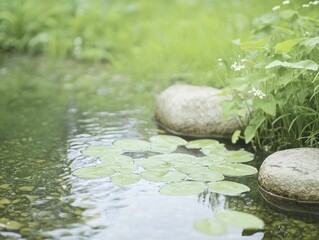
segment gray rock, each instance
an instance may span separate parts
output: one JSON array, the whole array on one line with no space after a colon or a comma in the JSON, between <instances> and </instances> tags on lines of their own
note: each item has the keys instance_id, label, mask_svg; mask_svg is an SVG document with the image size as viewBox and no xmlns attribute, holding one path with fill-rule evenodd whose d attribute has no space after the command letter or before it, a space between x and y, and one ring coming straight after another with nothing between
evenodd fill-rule
<instances>
[{"instance_id":1,"label":"gray rock","mask_svg":"<svg viewBox=\"0 0 319 240\"><path fill-rule=\"evenodd\" d=\"M297 149L292 149L275 152L266 158L260 168L258 179L260 187L266 192L298 202L319 202L319 149L313 148L295 148Z\"/></svg>"},{"instance_id":2,"label":"gray rock","mask_svg":"<svg viewBox=\"0 0 319 240\"><path fill-rule=\"evenodd\" d=\"M221 101L229 97L217 95L223 90L221 90L209 87L205 87L186 85L173 85L162 92L157 99L156 106L155 117L159 125L169 132L179 135L185 135L199 137L216 137L229 138L235 130L240 129L241 127L238 121L234 118L226 121L223 117L223 113L220 104Z\"/></svg>"}]
</instances>

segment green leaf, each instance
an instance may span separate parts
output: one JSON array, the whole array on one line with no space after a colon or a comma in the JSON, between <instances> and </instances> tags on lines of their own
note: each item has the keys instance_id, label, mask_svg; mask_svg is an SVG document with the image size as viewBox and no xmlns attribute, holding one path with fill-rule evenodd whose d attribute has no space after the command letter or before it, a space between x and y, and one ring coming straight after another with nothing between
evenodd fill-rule
<instances>
[{"instance_id":1,"label":"green leaf","mask_svg":"<svg viewBox=\"0 0 319 240\"><path fill-rule=\"evenodd\" d=\"M177 148L177 145L173 145L168 143L160 143L152 142L151 145L151 149L149 149L153 152L166 153L170 153L174 152Z\"/></svg>"},{"instance_id":2,"label":"green leaf","mask_svg":"<svg viewBox=\"0 0 319 240\"><path fill-rule=\"evenodd\" d=\"M277 44L276 44L275 48L275 52L278 53L289 53L295 45L296 45L303 39L301 38L293 38L295 39L290 39L279 43Z\"/></svg>"},{"instance_id":3,"label":"green leaf","mask_svg":"<svg viewBox=\"0 0 319 240\"><path fill-rule=\"evenodd\" d=\"M166 135L157 135L153 136L149 139L151 143L164 144L179 146L181 146L187 144L187 143L188 142L181 138L176 136Z\"/></svg>"},{"instance_id":4,"label":"green leaf","mask_svg":"<svg viewBox=\"0 0 319 240\"><path fill-rule=\"evenodd\" d=\"M125 151L129 152L134 151L132 152L146 151L150 150L150 143L146 141L142 140L134 139L121 139L117 140L112 144L116 147Z\"/></svg>"},{"instance_id":5,"label":"green leaf","mask_svg":"<svg viewBox=\"0 0 319 240\"><path fill-rule=\"evenodd\" d=\"M80 178L89 179L93 179L100 178L113 175L114 174L114 170L113 169L102 166L96 166L94 167L88 167L80 168L74 171L73 172L72 174Z\"/></svg>"},{"instance_id":6,"label":"green leaf","mask_svg":"<svg viewBox=\"0 0 319 240\"><path fill-rule=\"evenodd\" d=\"M117 154L122 154L124 150L116 148L113 146L91 146L81 152L84 154L90 156L111 156Z\"/></svg>"},{"instance_id":7,"label":"green leaf","mask_svg":"<svg viewBox=\"0 0 319 240\"><path fill-rule=\"evenodd\" d=\"M261 109L266 113L271 115L274 116L276 115L276 108L277 102L273 95L271 94L267 94L263 99L255 98L253 102L253 104L256 108L260 108Z\"/></svg>"},{"instance_id":8,"label":"green leaf","mask_svg":"<svg viewBox=\"0 0 319 240\"><path fill-rule=\"evenodd\" d=\"M106 164L109 163L119 162L124 163L133 163L133 158L130 157L125 155L101 155L99 158L101 162Z\"/></svg>"},{"instance_id":9,"label":"green leaf","mask_svg":"<svg viewBox=\"0 0 319 240\"><path fill-rule=\"evenodd\" d=\"M251 153L243 150L240 150L236 151L228 151L223 155L226 161L226 162L231 163L242 163L252 161L254 158L254 154Z\"/></svg>"},{"instance_id":10,"label":"green leaf","mask_svg":"<svg viewBox=\"0 0 319 240\"><path fill-rule=\"evenodd\" d=\"M298 62L291 62L293 63L278 61L280 60L275 60L266 66L265 68L268 69L276 67L286 67L296 69L304 69L308 70L317 71L319 66L318 64L311 60L306 60Z\"/></svg>"},{"instance_id":11,"label":"green leaf","mask_svg":"<svg viewBox=\"0 0 319 240\"><path fill-rule=\"evenodd\" d=\"M217 155L211 156L206 156L197 158L196 163L203 166L209 166L219 164L223 162L225 162L225 160L223 156L215 154Z\"/></svg>"},{"instance_id":12,"label":"green leaf","mask_svg":"<svg viewBox=\"0 0 319 240\"><path fill-rule=\"evenodd\" d=\"M227 232L227 228L224 224L219 221L212 219L199 219L194 223L194 227L197 231L208 235L215 236L221 236L226 234Z\"/></svg>"},{"instance_id":13,"label":"green leaf","mask_svg":"<svg viewBox=\"0 0 319 240\"><path fill-rule=\"evenodd\" d=\"M257 169L251 166L242 164L227 163L219 165L211 166L210 165L209 169L219 172L226 176L244 176L256 174L258 172Z\"/></svg>"},{"instance_id":14,"label":"green leaf","mask_svg":"<svg viewBox=\"0 0 319 240\"><path fill-rule=\"evenodd\" d=\"M216 218L217 218L221 221L226 224L228 224L245 229L263 229L264 227L264 223L262 220L255 216L250 214L236 211L228 210L224 210L215 213Z\"/></svg>"},{"instance_id":15,"label":"green leaf","mask_svg":"<svg viewBox=\"0 0 319 240\"><path fill-rule=\"evenodd\" d=\"M241 193L250 191L250 188L245 185L239 183L228 181L219 181L217 182L213 182L207 183L208 188L213 192L214 192L225 195L234 196L240 195Z\"/></svg>"},{"instance_id":16,"label":"green leaf","mask_svg":"<svg viewBox=\"0 0 319 240\"><path fill-rule=\"evenodd\" d=\"M144 169L149 170L166 171L172 168L172 167L169 163L162 161L160 161L156 159L144 158L140 158L142 159L135 159L135 164L139 166L142 166Z\"/></svg>"},{"instance_id":17,"label":"green leaf","mask_svg":"<svg viewBox=\"0 0 319 240\"><path fill-rule=\"evenodd\" d=\"M235 144L239 139L241 132L241 130L236 130L232 135L231 140L232 144Z\"/></svg>"},{"instance_id":18,"label":"green leaf","mask_svg":"<svg viewBox=\"0 0 319 240\"><path fill-rule=\"evenodd\" d=\"M173 171L148 171L150 170L146 171L141 174L142 178L149 181L158 182L173 182L180 181L186 178L187 176L188 175L179 172Z\"/></svg>"},{"instance_id":19,"label":"green leaf","mask_svg":"<svg viewBox=\"0 0 319 240\"><path fill-rule=\"evenodd\" d=\"M221 155L223 152L227 151L227 150L223 144L218 144L220 145L211 146L202 148L201 152L208 156L212 156L213 157L217 155Z\"/></svg>"},{"instance_id":20,"label":"green leaf","mask_svg":"<svg viewBox=\"0 0 319 240\"><path fill-rule=\"evenodd\" d=\"M191 149L199 149L207 147L211 147L214 146L219 145L219 142L217 140L207 139L197 139L199 140L195 140L188 142L185 146L186 148Z\"/></svg>"},{"instance_id":21,"label":"green leaf","mask_svg":"<svg viewBox=\"0 0 319 240\"><path fill-rule=\"evenodd\" d=\"M111 179L112 183L117 186L125 186L133 184L139 182L141 178L141 176L137 174L130 173L128 174L120 174L114 175Z\"/></svg>"},{"instance_id":22,"label":"green leaf","mask_svg":"<svg viewBox=\"0 0 319 240\"><path fill-rule=\"evenodd\" d=\"M217 172L208 169L205 171L197 171L190 174L189 175L190 178L195 181L213 182L223 180L224 178L224 177L221 173Z\"/></svg>"},{"instance_id":23,"label":"green leaf","mask_svg":"<svg viewBox=\"0 0 319 240\"><path fill-rule=\"evenodd\" d=\"M176 167L176 171L188 174L196 172L199 172L212 171L207 168L207 167L195 165L194 164L190 164L188 165Z\"/></svg>"},{"instance_id":24,"label":"green leaf","mask_svg":"<svg viewBox=\"0 0 319 240\"><path fill-rule=\"evenodd\" d=\"M262 115L263 116L257 116L252 119L249 124L246 128L244 132L245 142L246 144L250 142L255 136L257 130L266 119L266 117Z\"/></svg>"},{"instance_id":25,"label":"green leaf","mask_svg":"<svg viewBox=\"0 0 319 240\"><path fill-rule=\"evenodd\" d=\"M167 184L162 187L161 186L160 193L164 195L175 196L180 196L197 195L201 193L205 190L205 184L204 184L200 182L188 181L185 181L181 182L176 182Z\"/></svg>"},{"instance_id":26,"label":"green leaf","mask_svg":"<svg viewBox=\"0 0 319 240\"><path fill-rule=\"evenodd\" d=\"M263 50L270 39L272 37L267 37L254 41L250 41L242 42L240 45L241 49L245 51L251 50L255 50L259 51Z\"/></svg>"},{"instance_id":27,"label":"green leaf","mask_svg":"<svg viewBox=\"0 0 319 240\"><path fill-rule=\"evenodd\" d=\"M292 18L293 16L298 15L298 12L297 11L288 9L289 10L284 10L280 12L279 13L280 17L287 20L288 19Z\"/></svg>"}]
</instances>

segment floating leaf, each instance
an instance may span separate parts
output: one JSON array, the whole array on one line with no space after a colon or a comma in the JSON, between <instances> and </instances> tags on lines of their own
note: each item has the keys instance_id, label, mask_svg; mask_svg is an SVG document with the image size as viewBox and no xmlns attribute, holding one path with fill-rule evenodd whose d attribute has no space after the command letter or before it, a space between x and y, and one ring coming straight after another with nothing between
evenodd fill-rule
<instances>
[{"instance_id":1,"label":"floating leaf","mask_svg":"<svg viewBox=\"0 0 319 240\"><path fill-rule=\"evenodd\" d=\"M84 154L90 156L110 156L119 154L123 153L123 150L121 149L116 148L113 146L91 146L93 147L89 147L81 152Z\"/></svg>"},{"instance_id":2,"label":"floating leaf","mask_svg":"<svg viewBox=\"0 0 319 240\"><path fill-rule=\"evenodd\" d=\"M191 149L199 149L207 147L216 146L214 145L219 145L219 142L217 140L207 139L197 139L199 140L195 140L188 142L185 146L186 148Z\"/></svg>"},{"instance_id":3,"label":"floating leaf","mask_svg":"<svg viewBox=\"0 0 319 240\"><path fill-rule=\"evenodd\" d=\"M112 176L110 175L114 174L114 170L100 165L101 166L90 167L86 167L78 169L74 171L73 170L73 175L74 175L81 178L90 179L100 178L108 176Z\"/></svg>"},{"instance_id":4,"label":"floating leaf","mask_svg":"<svg viewBox=\"0 0 319 240\"><path fill-rule=\"evenodd\" d=\"M133 163L133 158L130 157L125 155L117 155L109 156L105 155L107 156L100 156L100 161L106 164L109 163L119 162L124 163Z\"/></svg>"},{"instance_id":5,"label":"floating leaf","mask_svg":"<svg viewBox=\"0 0 319 240\"><path fill-rule=\"evenodd\" d=\"M194 224L194 228L198 231L202 233L214 236L221 236L226 234L227 232L227 227L221 222L214 219L199 219L201 220L197 220Z\"/></svg>"},{"instance_id":6,"label":"floating leaf","mask_svg":"<svg viewBox=\"0 0 319 240\"><path fill-rule=\"evenodd\" d=\"M181 138L176 136L166 135L157 135L153 136L149 139L151 143L164 144L179 146L181 146L187 144L187 143L188 142Z\"/></svg>"},{"instance_id":7,"label":"floating leaf","mask_svg":"<svg viewBox=\"0 0 319 240\"><path fill-rule=\"evenodd\" d=\"M241 212L229 210L224 210L215 213L216 218L217 218L224 223L228 224L245 229L263 229L264 227L264 222L260 219L257 217L253 215Z\"/></svg>"},{"instance_id":8,"label":"floating leaf","mask_svg":"<svg viewBox=\"0 0 319 240\"><path fill-rule=\"evenodd\" d=\"M196 172L199 172L212 171L207 168L208 167L201 166L190 164L188 165L176 167L176 170L180 172L182 172L188 174Z\"/></svg>"},{"instance_id":9,"label":"floating leaf","mask_svg":"<svg viewBox=\"0 0 319 240\"><path fill-rule=\"evenodd\" d=\"M207 147L203 147L201 151L202 152L206 155L208 156L212 156L213 157L217 155L221 155L223 152L227 151L227 150L223 144L219 144L217 145L208 147L207 145Z\"/></svg>"},{"instance_id":10,"label":"floating leaf","mask_svg":"<svg viewBox=\"0 0 319 240\"><path fill-rule=\"evenodd\" d=\"M201 165L204 166L209 166L219 164L225 161L224 157L217 155L213 156L206 156L198 158L197 157L196 163Z\"/></svg>"},{"instance_id":11,"label":"floating leaf","mask_svg":"<svg viewBox=\"0 0 319 240\"><path fill-rule=\"evenodd\" d=\"M179 153L173 153L169 154L165 154L155 155L148 158L149 159L156 160L168 163L169 164L172 166L177 167L188 165L193 165L193 161L197 160L196 159L196 157L191 155Z\"/></svg>"},{"instance_id":12,"label":"floating leaf","mask_svg":"<svg viewBox=\"0 0 319 240\"><path fill-rule=\"evenodd\" d=\"M205 184L204 184L200 182L188 181L184 181L182 182L175 182L164 185L160 190L160 193L164 195L175 196L179 196L196 195L203 192L205 189Z\"/></svg>"},{"instance_id":13,"label":"floating leaf","mask_svg":"<svg viewBox=\"0 0 319 240\"><path fill-rule=\"evenodd\" d=\"M235 196L240 194L244 192L250 191L250 188L245 185L239 183L228 181L221 181L217 182L211 182L207 184L208 188L213 192L226 195Z\"/></svg>"},{"instance_id":14,"label":"floating leaf","mask_svg":"<svg viewBox=\"0 0 319 240\"><path fill-rule=\"evenodd\" d=\"M121 186L125 186L133 184L139 182L141 178L141 176L137 174L131 173L127 174L120 174L114 175L111 179L111 180L114 185Z\"/></svg>"},{"instance_id":15,"label":"floating leaf","mask_svg":"<svg viewBox=\"0 0 319 240\"><path fill-rule=\"evenodd\" d=\"M153 152L166 153L170 153L174 152L177 148L177 145L173 145L168 143L160 143L154 142L156 143L151 143L150 151L151 150Z\"/></svg>"},{"instance_id":16,"label":"floating leaf","mask_svg":"<svg viewBox=\"0 0 319 240\"><path fill-rule=\"evenodd\" d=\"M257 169L251 166L242 164L226 163L225 164L215 165L209 167L209 169L219 172L226 176L244 176L256 174L258 172Z\"/></svg>"},{"instance_id":17,"label":"floating leaf","mask_svg":"<svg viewBox=\"0 0 319 240\"><path fill-rule=\"evenodd\" d=\"M165 171L171 169L172 167L169 163L162 161L157 160L155 159L143 158L141 159L135 159L135 164L139 166L141 166L145 169L150 170L156 170Z\"/></svg>"},{"instance_id":18,"label":"floating leaf","mask_svg":"<svg viewBox=\"0 0 319 240\"><path fill-rule=\"evenodd\" d=\"M146 151L150 150L150 143L146 141L142 140L134 139L119 139L114 142L113 145L118 148L128 152L132 152Z\"/></svg>"},{"instance_id":19,"label":"floating leaf","mask_svg":"<svg viewBox=\"0 0 319 240\"><path fill-rule=\"evenodd\" d=\"M254 158L254 154L251 153L246 151L240 150L238 151L228 151L223 155L225 158L226 162L233 163L242 163L252 161Z\"/></svg>"},{"instance_id":20,"label":"floating leaf","mask_svg":"<svg viewBox=\"0 0 319 240\"><path fill-rule=\"evenodd\" d=\"M146 171L141 174L142 178L149 181L160 182L169 182L180 181L186 178L187 176L188 175L179 172L173 171Z\"/></svg>"},{"instance_id":21,"label":"floating leaf","mask_svg":"<svg viewBox=\"0 0 319 240\"><path fill-rule=\"evenodd\" d=\"M221 173L213 171L207 169L206 171L194 172L190 174L189 173L189 178L196 181L203 181L208 182L219 181L224 179L224 177Z\"/></svg>"}]
</instances>

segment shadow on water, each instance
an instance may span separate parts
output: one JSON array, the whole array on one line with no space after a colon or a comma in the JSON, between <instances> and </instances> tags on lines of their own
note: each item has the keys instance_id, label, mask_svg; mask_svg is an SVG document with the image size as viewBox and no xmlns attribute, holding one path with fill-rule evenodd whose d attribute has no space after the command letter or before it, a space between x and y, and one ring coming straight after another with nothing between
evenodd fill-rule
<instances>
[{"instance_id":1,"label":"shadow on water","mask_svg":"<svg viewBox=\"0 0 319 240\"><path fill-rule=\"evenodd\" d=\"M193 222L199 219L212 217L215 211L229 209L241 211L253 214L264 220L266 226L264 231L246 231L236 228L230 228L228 235L217 239L317 239L319 219L311 215L282 212L266 203L259 193L256 176L236 178L227 178L247 185L251 188L250 192L233 197L207 192L191 197L170 197L161 195L157 192L162 183L154 183L142 180L137 184L126 187L113 186L108 178L85 180L74 177L71 173L74 169L97 164L98 158L83 155L81 151L90 146L109 145L117 138L132 138L147 139L151 136L162 132L152 122L154 96L152 90L143 88L120 76L112 76L102 68L65 62L50 65L40 59L29 59L19 56L7 56L6 61L2 60L0 67L1 78L0 97L0 239L110 239L114 240L135 239L147 239L205 240L213 237L200 234L193 229ZM259 167L263 158L258 158L250 164ZM180 152L186 151L181 148Z\"/></svg>"}]
</instances>

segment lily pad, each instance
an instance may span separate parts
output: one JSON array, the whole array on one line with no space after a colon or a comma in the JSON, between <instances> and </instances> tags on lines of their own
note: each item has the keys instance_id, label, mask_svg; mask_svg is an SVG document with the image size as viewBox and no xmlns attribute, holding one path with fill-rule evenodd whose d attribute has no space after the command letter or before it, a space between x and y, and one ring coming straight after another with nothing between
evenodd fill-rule
<instances>
[{"instance_id":1,"label":"lily pad","mask_svg":"<svg viewBox=\"0 0 319 240\"><path fill-rule=\"evenodd\" d=\"M145 169L148 170L155 170L164 171L168 170L172 168L170 164L165 162L152 159L144 158L140 159L136 159L135 162L136 165L141 166Z\"/></svg>"},{"instance_id":2,"label":"lily pad","mask_svg":"<svg viewBox=\"0 0 319 240\"><path fill-rule=\"evenodd\" d=\"M172 145L168 143L161 143L153 142L155 143L151 143L151 149L149 149L153 152L164 153L170 153L174 152L177 148L177 145Z\"/></svg>"},{"instance_id":3,"label":"lily pad","mask_svg":"<svg viewBox=\"0 0 319 240\"><path fill-rule=\"evenodd\" d=\"M119 139L114 142L113 145L114 146L127 152L135 152L146 151L150 150L150 143L146 141L137 139Z\"/></svg>"},{"instance_id":4,"label":"lily pad","mask_svg":"<svg viewBox=\"0 0 319 240\"><path fill-rule=\"evenodd\" d=\"M256 174L258 172L257 169L251 166L242 164L226 163L225 164L215 165L209 167L209 169L219 172L226 176L244 176Z\"/></svg>"},{"instance_id":5,"label":"lily pad","mask_svg":"<svg viewBox=\"0 0 319 240\"><path fill-rule=\"evenodd\" d=\"M111 180L114 185L121 186L125 186L133 184L139 182L141 178L141 176L137 174L131 173L127 174L120 174L114 175L111 179Z\"/></svg>"},{"instance_id":6,"label":"lily pad","mask_svg":"<svg viewBox=\"0 0 319 240\"><path fill-rule=\"evenodd\" d=\"M167 162L169 163L173 161L179 161L179 160L187 162L191 162L197 159L196 158L196 157L192 155L180 153L167 153L169 154L164 154L154 155L148 158L151 159L155 159L161 161Z\"/></svg>"},{"instance_id":7,"label":"lily pad","mask_svg":"<svg viewBox=\"0 0 319 240\"><path fill-rule=\"evenodd\" d=\"M221 173L213 171L207 169L206 171L200 171L191 173L189 176L192 180L198 181L211 182L220 181L224 179L224 177Z\"/></svg>"},{"instance_id":8,"label":"lily pad","mask_svg":"<svg viewBox=\"0 0 319 240\"><path fill-rule=\"evenodd\" d=\"M246 151L240 150L238 151L226 151L223 155L226 161L232 163L242 163L252 161L254 158L254 154L251 153Z\"/></svg>"},{"instance_id":9,"label":"lily pad","mask_svg":"<svg viewBox=\"0 0 319 240\"><path fill-rule=\"evenodd\" d=\"M112 162L106 162L99 165L97 166L103 167L107 169L111 169L115 171L115 172L130 173L136 172L138 170L138 166L132 162L129 163L125 162L114 161Z\"/></svg>"},{"instance_id":10,"label":"lily pad","mask_svg":"<svg viewBox=\"0 0 319 240\"><path fill-rule=\"evenodd\" d=\"M210 147L221 144L216 140L208 139L197 139L199 140L195 140L188 142L185 146L186 148L191 149L199 149L207 147Z\"/></svg>"},{"instance_id":11,"label":"lily pad","mask_svg":"<svg viewBox=\"0 0 319 240\"><path fill-rule=\"evenodd\" d=\"M101 156L114 155L123 153L123 150L121 149L115 148L115 147L111 145L112 146L93 146L89 147L81 152L84 154L90 156Z\"/></svg>"},{"instance_id":12,"label":"lily pad","mask_svg":"<svg viewBox=\"0 0 319 240\"><path fill-rule=\"evenodd\" d=\"M180 166L176 167L176 170L180 172L188 174L199 172L212 171L210 170L206 167L192 164L190 164L188 165Z\"/></svg>"},{"instance_id":13,"label":"lily pad","mask_svg":"<svg viewBox=\"0 0 319 240\"><path fill-rule=\"evenodd\" d=\"M213 192L215 192L221 194L232 196L236 196L244 192L250 191L250 188L245 185L239 183L228 181L220 181L218 182L213 182L207 183L208 188Z\"/></svg>"},{"instance_id":14,"label":"lily pad","mask_svg":"<svg viewBox=\"0 0 319 240\"><path fill-rule=\"evenodd\" d=\"M217 156L207 156L201 157L196 159L196 163L204 166L209 166L219 164L226 161L224 159L222 156L215 155Z\"/></svg>"},{"instance_id":15,"label":"lily pad","mask_svg":"<svg viewBox=\"0 0 319 240\"><path fill-rule=\"evenodd\" d=\"M106 168L106 167L99 165L101 166L88 167L80 168L74 171L73 170L73 175L76 176L80 178L89 179L93 179L105 177L110 176L114 174L114 170L110 168Z\"/></svg>"},{"instance_id":16,"label":"lily pad","mask_svg":"<svg viewBox=\"0 0 319 240\"><path fill-rule=\"evenodd\" d=\"M226 234L227 232L227 227L221 222L214 219L199 219L201 220L197 220L194 224L194 227L197 231L208 235L215 236L221 236Z\"/></svg>"},{"instance_id":17,"label":"lily pad","mask_svg":"<svg viewBox=\"0 0 319 240\"><path fill-rule=\"evenodd\" d=\"M181 146L187 144L187 141L181 138L176 136L166 135L157 135L153 136L149 139L151 143L166 144L170 145Z\"/></svg>"},{"instance_id":18,"label":"lily pad","mask_svg":"<svg viewBox=\"0 0 319 240\"><path fill-rule=\"evenodd\" d=\"M218 144L220 145L215 145L204 147L200 150L205 154L205 155L214 157L219 155L219 156L225 153L227 150L223 144Z\"/></svg>"},{"instance_id":19,"label":"lily pad","mask_svg":"<svg viewBox=\"0 0 319 240\"><path fill-rule=\"evenodd\" d=\"M164 195L175 196L180 196L197 195L201 193L205 190L205 184L200 182L188 181L185 181L181 182L175 182L164 185L160 190L160 193Z\"/></svg>"},{"instance_id":20,"label":"lily pad","mask_svg":"<svg viewBox=\"0 0 319 240\"><path fill-rule=\"evenodd\" d=\"M215 213L216 218L217 218L224 223L228 224L245 229L263 229L264 227L264 223L262 220L255 216L247 213L229 210L224 210Z\"/></svg>"},{"instance_id":21,"label":"lily pad","mask_svg":"<svg viewBox=\"0 0 319 240\"><path fill-rule=\"evenodd\" d=\"M100 156L99 158L101 162L106 163L120 162L123 163L133 163L133 158L125 155L115 155L111 156Z\"/></svg>"},{"instance_id":22,"label":"lily pad","mask_svg":"<svg viewBox=\"0 0 319 240\"><path fill-rule=\"evenodd\" d=\"M171 182L180 181L186 178L187 176L188 175L179 172L173 171L146 171L141 174L142 178L149 181L158 182Z\"/></svg>"}]
</instances>

